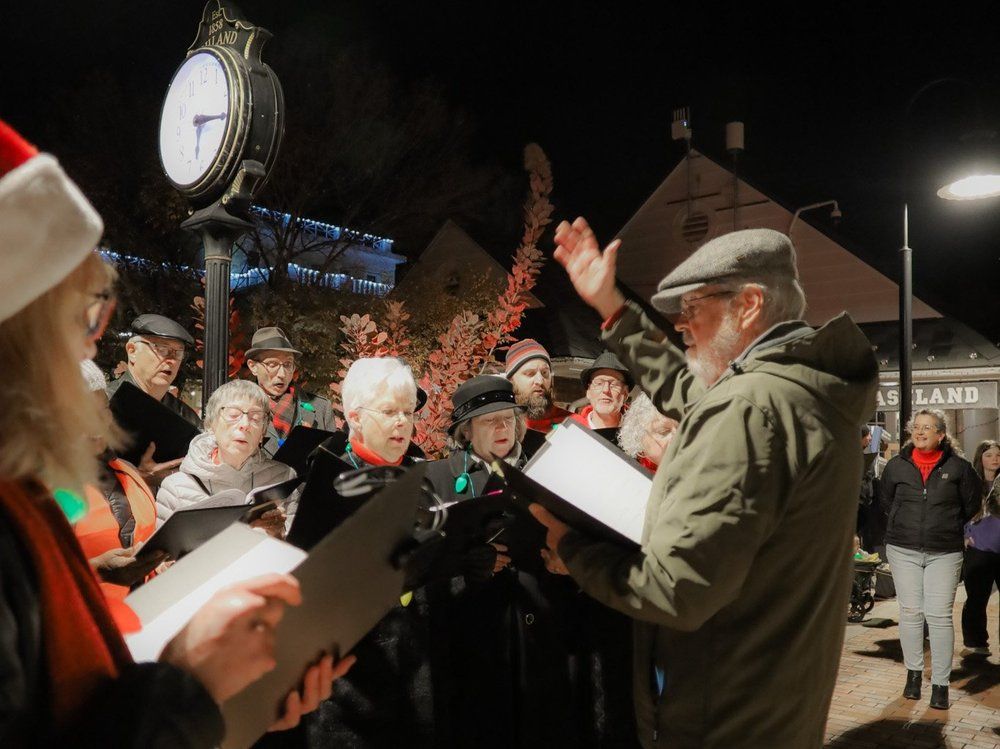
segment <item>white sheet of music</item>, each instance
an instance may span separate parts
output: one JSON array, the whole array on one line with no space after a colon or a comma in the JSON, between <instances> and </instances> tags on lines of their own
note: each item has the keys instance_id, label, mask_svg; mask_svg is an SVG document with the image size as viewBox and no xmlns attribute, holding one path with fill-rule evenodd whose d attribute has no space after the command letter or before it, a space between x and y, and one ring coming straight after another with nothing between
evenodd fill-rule
<instances>
[{"instance_id":1,"label":"white sheet of music","mask_svg":"<svg viewBox=\"0 0 1000 749\"><path fill-rule=\"evenodd\" d=\"M575 422L569 422L555 430L525 468L525 474L598 520L637 543L641 543L644 519L652 482L648 475L638 466L603 440Z\"/></svg>"},{"instance_id":2,"label":"white sheet of music","mask_svg":"<svg viewBox=\"0 0 1000 749\"><path fill-rule=\"evenodd\" d=\"M194 614L215 592L232 583L241 582L265 573L290 573L308 556L305 552L292 545L258 532L243 524L235 523L128 596L125 601L137 614L143 626L140 631L124 637L135 662L156 661L166 644L188 623Z\"/></svg>"}]
</instances>

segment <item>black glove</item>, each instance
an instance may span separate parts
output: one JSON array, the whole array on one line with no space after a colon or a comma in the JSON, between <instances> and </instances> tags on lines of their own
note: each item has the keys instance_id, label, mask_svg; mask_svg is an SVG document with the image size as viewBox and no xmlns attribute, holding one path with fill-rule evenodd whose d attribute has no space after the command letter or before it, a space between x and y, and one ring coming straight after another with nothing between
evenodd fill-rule
<instances>
[{"instance_id":1,"label":"black glove","mask_svg":"<svg viewBox=\"0 0 1000 749\"><path fill-rule=\"evenodd\" d=\"M493 577L498 552L494 547L488 544L478 544L469 548L462 557L462 573L468 581L483 583Z\"/></svg>"},{"instance_id":2,"label":"black glove","mask_svg":"<svg viewBox=\"0 0 1000 749\"><path fill-rule=\"evenodd\" d=\"M102 582L129 587L142 582L149 573L169 557L165 551L157 551L139 561L134 557L113 557L105 564L97 564L96 571Z\"/></svg>"}]
</instances>

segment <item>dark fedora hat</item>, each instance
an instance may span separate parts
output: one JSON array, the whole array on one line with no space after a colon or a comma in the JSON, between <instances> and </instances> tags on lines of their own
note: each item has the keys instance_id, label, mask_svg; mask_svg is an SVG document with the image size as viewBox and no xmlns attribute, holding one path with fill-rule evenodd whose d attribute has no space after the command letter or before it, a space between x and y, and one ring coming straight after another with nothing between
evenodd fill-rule
<instances>
[{"instance_id":1,"label":"dark fedora hat","mask_svg":"<svg viewBox=\"0 0 1000 749\"><path fill-rule=\"evenodd\" d=\"M279 327L263 327L254 332L252 339L251 346L245 353L246 359L252 359L260 352L269 350L289 352L301 356L301 352L294 348L284 332Z\"/></svg>"},{"instance_id":2,"label":"dark fedora hat","mask_svg":"<svg viewBox=\"0 0 1000 749\"><path fill-rule=\"evenodd\" d=\"M521 407L516 402L512 383L501 375L479 375L468 380L457 388L452 398L453 407L452 422L448 430L451 435L458 425L475 417L498 411Z\"/></svg>"},{"instance_id":3,"label":"dark fedora hat","mask_svg":"<svg viewBox=\"0 0 1000 749\"><path fill-rule=\"evenodd\" d=\"M624 376L627 388L632 389L634 382L631 373L613 353L606 351L595 359L592 365L588 368L583 370L580 377L582 384L586 387L590 387L590 381L598 370L607 369L619 372Z\"/></svg>"}]
</instances>

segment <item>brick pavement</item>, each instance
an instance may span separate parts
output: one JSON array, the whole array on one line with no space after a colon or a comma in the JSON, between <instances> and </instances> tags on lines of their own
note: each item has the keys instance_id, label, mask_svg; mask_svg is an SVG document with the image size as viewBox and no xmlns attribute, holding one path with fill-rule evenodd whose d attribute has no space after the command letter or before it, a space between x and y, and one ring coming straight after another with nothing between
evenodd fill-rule
<instances>
[{"instance_id":1,"label":"brick pavement","mask_svg":"<svg viewBox=\"0 0 1000 749\"><path fill-rule=\"evenodd\" d=\"M960 584L954 614L956 637L956 654L950 687L951 707L947 712L929 708L930 654L926 652L922 700L916 701L904 700L901 695L905 674L898 638L898 607L894 600L877 602L866 623L879 619L891 620L890 625L880 628L848 623L839 674L827 726L827 749L877 749L899 747L940 747L948 749L1000 749L1000 645L997 641L1000 606L995 590L988 609L992 656L986 661L961 661L957 655L962 648L960 618L965 589Z\"/></svg>"}]
</instances>

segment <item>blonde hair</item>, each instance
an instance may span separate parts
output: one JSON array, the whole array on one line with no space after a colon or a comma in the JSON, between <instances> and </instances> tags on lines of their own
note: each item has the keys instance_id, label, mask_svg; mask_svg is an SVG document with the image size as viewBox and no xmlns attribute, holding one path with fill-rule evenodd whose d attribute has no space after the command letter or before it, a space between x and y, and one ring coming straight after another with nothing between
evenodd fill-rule
<instances>
[{"instance_id":1,"label":"blonde hair","mask_svg":"<svg viewBox=\"0 0 1000 749\"><path fill-rule=\"evenodd\" d=\"M101 435L112 445L118 444L118 435L103 417L80 372L79 343L84 335L82 316L90 295L108 287L114 278L113 271L93 252L62 281L11 317L0 322L0 359L6 364L6 381L0 391L0 477L14 480L39 479L52 488L67 488L77 492L95 479L97 463L89 435Z\"/></svg>"}]
</instances>

